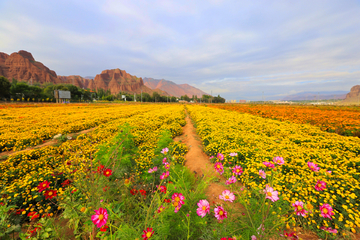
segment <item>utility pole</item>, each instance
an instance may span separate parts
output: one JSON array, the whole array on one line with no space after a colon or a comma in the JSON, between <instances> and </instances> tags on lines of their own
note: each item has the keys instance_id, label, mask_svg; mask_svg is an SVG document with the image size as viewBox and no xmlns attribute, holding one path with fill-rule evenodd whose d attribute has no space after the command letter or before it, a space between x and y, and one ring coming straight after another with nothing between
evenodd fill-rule
<instances>
[{"instance_id":1,"label":"utility pole","mask_svg":"<svg viewBox=\"0 0 360 240\"><path fill-rule=\"evenodd\" d=\"M135 99L136 95L134 92L134 102L136 102L136 97Z\"/></svg>"},{"instance_id":2,"label":"utility pole","mask_svg":"<svg viewBox=\"0 0 360 240\"><path fill-rule=\"evenodd\" d=\"M142 102L142 89L141 91L141 104Z\"/></svg>"}]
</instances>

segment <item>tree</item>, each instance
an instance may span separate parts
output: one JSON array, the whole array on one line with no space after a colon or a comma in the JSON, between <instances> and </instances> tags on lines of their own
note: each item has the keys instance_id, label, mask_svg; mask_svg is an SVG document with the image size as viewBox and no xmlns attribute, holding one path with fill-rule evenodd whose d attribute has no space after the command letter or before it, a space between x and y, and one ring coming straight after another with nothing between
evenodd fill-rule
<instances>
[{"instance_id":1,"label":"tree","mask_svg":"<svg viewBox=\"0 0 360 240\"><path fill-rule=\"evenodd\" d=\"M182 96L183 100L190 102L188 101L192 100L186 95L183 95L185 96Z\"/></svg>"},{"instance_id":2,"label":"tree","mask_svg":"<svg viewBox=\"0 0 360 240\"><path fill-rule=\"evenodd\" d=\"M11 84L8 79L2 76L0 76L0 98L9 98L10 96L10 92Z\"/></svg>"}]
</instances>

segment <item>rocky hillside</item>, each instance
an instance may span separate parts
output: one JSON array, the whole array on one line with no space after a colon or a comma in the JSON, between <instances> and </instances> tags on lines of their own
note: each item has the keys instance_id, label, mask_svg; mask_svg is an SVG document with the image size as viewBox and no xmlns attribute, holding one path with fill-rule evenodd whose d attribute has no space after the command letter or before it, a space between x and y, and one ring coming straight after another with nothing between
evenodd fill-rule
<instances>
[{"instance_id":1,"label":"rocky hillside","mask_svg":"<svg viewBox=\"0 0 360 240\"><path fill-rule=\"evenodd\" d=\"M357 102L359 101L358 97L359 99L360 91L360 85L356 85L351 88L349 93L347 94L345 99L344 102Z\"/></svg>"},{"instance_id":2,"label":"rocky hillside","mask_svg":"<svg viewBox=\"0 0 360 240\"><path fill-rule=\"evenodd\" d=\"M187 84L181 84L179 85L171 81L166 80L162 79L144 78L144 85L152 89L159 89L165 91L169 94L173 96L180 97L186 95L190 97L194 95L198 95L196 96L201 97L203 96L201 95L208 94L198 89Z\"/></svg>"},{"instance_id":3,"label":"rocky hillside","mask_svg":"<svg viewBox=\"0 0 360 240\"><path fill-rule=\"evenodd\" d=\"M48 68L43 64L41 62L35 61L31 53L26 51L22 50L18 52L10 55L0 52L0 75L4 76L10 80L14 78L20 81L24 81L28 82L32 79L33 82L38 82L43 83L48 82L59 83L61 82L56 73Z\"/></svg>"}]
</instances>

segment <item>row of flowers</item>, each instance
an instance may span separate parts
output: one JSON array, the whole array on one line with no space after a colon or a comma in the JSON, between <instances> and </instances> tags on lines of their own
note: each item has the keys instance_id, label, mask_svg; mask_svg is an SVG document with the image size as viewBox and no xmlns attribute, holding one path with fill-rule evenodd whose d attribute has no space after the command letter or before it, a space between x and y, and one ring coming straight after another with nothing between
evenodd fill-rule
<instances>
[{"instance_id":1,"label":"row of flowers","mask_svg":"<svg viewBox=\"0 0 360 240\"><path fill-rule=\"evenodd\" d=\"M273 169L273 173L279 174L274 183L274 189L283 195L284 199L291 204L303 202L311 212L304 218L293 217L292 219L300 224L315 228L324 227L328 229L346 230L354 232L356 227L360 227L359 199L360 195L359 178L359 171L357 167L360 163L360 140L355 138L347 138L334 134L326 133L314 127L283 122L212 108L197 106L188 106L189 113L197 126L197 130L205 146L205 151L210 155L222 154L212 159L222 159L215 164L215 169L221 172L229 168L233 169L233 176L252 188L265 188L266 183L264 178L268 173L263 168L265 163L267 167ZM273 155L281 155L287 163L280 169L274 167L279 160L271 161ZM331 221L326 218L321 218L321 214L327 212L333 212ZM241 178L237 176L236 172L244 172ZM236 181L232 176L227 183ZM332 207L331 211L324 203Z\"/></svg>"},{"instance_id":2,"label":"row of flowers","mask_svg":"<svg viewBox=\"0 0 360 240\"><path fill-rule=\"evenodd\" d=\"M304 124L308 123L312 125L320 127L322 130L344 134L351 134L360 130L360 112L357 108L353 107L327 106L292 106L270 105L262 105L254 104L250 105L244 104L231 105L227 104L225 105L210 105L211 107L246 113L267 118L283 121L290 121L296 123Z\"/></svg>"}]
</instances>

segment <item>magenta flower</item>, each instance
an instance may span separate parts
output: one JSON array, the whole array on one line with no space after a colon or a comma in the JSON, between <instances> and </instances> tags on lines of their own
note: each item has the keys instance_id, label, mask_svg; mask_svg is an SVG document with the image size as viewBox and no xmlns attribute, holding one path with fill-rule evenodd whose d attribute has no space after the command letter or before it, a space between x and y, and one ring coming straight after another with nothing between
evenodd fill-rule
<instances>
[{"instance_id":1,"label":"magenta flower","mask_svg":"<svg viewBox=\"0 0 360 240\"><path fill-rule=\"evenodd\" d=\"M165 149L162 149L161 153L164 154L165 154L170 150L167 148L163 148Z\"/></svg>"},{"instance_id":2,"label":"magenta flower","mask_svg":"<svg viewBox=\"0 0 360 240\"><path fill-rule=\"evenodd\" d=\"M318 191L322 191L326 189L326 182L322 181L319 180L319 182L318 180L315 186L315 189Z\"/></svg>"},{"instance_id":3,"label":"magenta flower","mask_svg":"<svg viewBox=\"0 0 360 240\"><path fill-rule=\"evenodd\" d=\"M334 213L332 207L328 204L324 204L320 206L321 215L322 217L331 219L331 216L335 214Z\"/></svg>"},{"instance_id":4,"label":"magenta flower","mask_svg":"<svg viewBox=\"0 0 360 240\"><path fill-rule=\"evenodd\" d=\"M310 169L315 172L317 172L321 169L317 166L318 165L312 162L308 162L307 164Z\"/></svg>"},{"instance_id":5,"label":"magenta flower","mask_svg":"<svg viewBox=\"0 0 360 240\"><path fill-rule=\"evenodd\" d=\"M173 206L176 207L180 205L184 204L185 197L180 193L174 193L172 196Z\"/></svg>"},{"instance_id":6,"label":"magenta flower","mask_svg":"<svg viewBox=\"0 0 360 240\"><path fill-rule=\"evenodd\" d=\"M212 156L209 158L210 160L214 158L214 156Z\"/></svg>"},{"instance_id":7,"label":"magenta flower","mask_svg":"<svg viewBox=\"0 0 360 240\"><path fill-rule=\"evenodd\" d=\"M91 219L95 225L99 228L100 228L106 224L107 222L108 217L107 210L103 208L99 208L98 210L95 210L96 215L92 215Z\"/></svg>"},{"instance_id":8,"label":"magenta flower","mask_svg":"<svg viewBox=\"0 0 360 240\"><path fill-rule=\"evenodd\" d=\"M335 235L338 231L335 229L329 228L331 227L325 228L327 227L323 226L321 227L320 228L320 229L326 231L330 233L335 233Z\"/></svg>"},{"instance_id":9,"label":"magenta flower","mask_svg":"<svg viewBox=\"0 0 360 240\"><path fill-rule=\"evenodd\" d=\"M228 185L236 182L237 180L235 176L230 177L228 180L227 179L225 184Z\"/></svg>"},{"instance_id":10,"label":"magenta flower","mask_svg":"<svg viewBox=\"0 0 360 240\"><path fill-rule=\"evenodd\" d=\"M221 153L217 153L217 158L222 161L223 159L224 161L224 155Z\"/></svg>"},{"instance_id":11,"label":"magenta flower","mask_svg":"<svg viewBox=\"0 0 360 240\"><path fill-rule=\"evenodd\" d=\"M222 193L222 195L219 195L219 198L225 201L228 201L233 202L235 200L235 196L234 194L229 191L231 190L224 190Z\"/></svg>"},{"instance_id":12,"label":"magenta flower","mask_svg":"<svg viewBox=\"0 0 360 240\"><path fill-rule=\"evenodd\" d=\"M162 173L162 176L161 174L160 179L166 179L169 175L169 171Z\"/></svg>"},{"instance_id":13,"label":"magenta flower","mask_svg":"<svg viewBox=\"0 0 360 240\"><path fill-rule=\"evenodd\" d=\"M297 215L305 217L307 212L304 208L304 203L301 201L297 201L291 205L296 209L294 210L296 214Z\"/></svg>"},{"instance_id":14,"label":"magenta flower","mask_svg":"<svg viewBox=\"0 0 360 240\"><path fill-rule=\"evenodd\" d=\"M273 158L273 162L279 165L283 165L285 163L283 158L278 156Z\"/></svg>"},{"instance_id":15,"label":"magenta flower","mask_svg":"<svg viewBox=\"0 0 360 240\"><path fill-rule=\"evenodd\" d=\"M148 171L148 173L152 173L157 171L158 169L156 165L154 168L150 168Z\"/></svg>"},{"instance_id":16,"label":"magenta flower","mask_svg":"<svg viewBox=\"0 0 360 240\"><path fill-rule=\"evenodd\" d=\"M264 165L271 168L275 168L275 165L273 163L269 162L263 162Z\"/></svg>"},{"instance_id":17,"label":"magenta flower","mask_svg":"<svg viewBox=\"0 0 360 240\"><path fill-rule=\"evenodd\" d=\"M224 172L223 166L221 162L216 162L214 166L216 171L222 175Z\"/></svg>"},{"instance_id":18,"label":"magenta flower","mask_svg":"<svg viewBox=\"0 0 360 240\"><path fill-rule=\"evenodd\" d=\"M233 169L233 171L231 171L237 175L241 175L243 173L243 169L240 165L238 166L236 165Z\"/></svg>"},{"instance_id":19,"label":"magenta flower","mask_svg":"<svg viewBox=\"0 0 360 240\"><path fill-rule=\"evenodd\" d=\"M273 191L275 190L271 187L267 185L266 186L265 190L264 190L266 195L266 199L270 199L273 202L277 201L278 199L279 201L278 193L277 191Z\"/></svg>"},{"instance_id":20,"label":"magenta flower","mask_svg":"<svg viewBox=\"0 0 360 240\"><path fill-rule=\"evenodd\" d=\"M180 203L179 205L175 207L174 212L176 213L181 209L182 205Z\"/></svg>"},{"instance_id":21,"label":"magenta flower","mask_svg":"<svg viewBox=\"0 0 360 240\"><path fill-rule=\"evenodd\" d=\"M199 208L198 207L197 212L198 216L204 217L206 214L210 212L210 206L208 201L206 200L200 200L197 204Z\"/></svg>"},{"instance_id":22,"label":"magenta flower","mask_svg":"<svg viewBox=\"0 0 360 240\"><path fill-rule=\"evenodd\" d=\"M170 165L167 161L164 165L165 169L167 169L167 171L170 167Z\"/></svg>"},{"instance_id":23,"label":"magenta flower","mask_svg":"<svg viewBox=\"0 0 360 240\"><path fill-rule=\"evenodd\" d=\"M226 218L227 218L227 213L222 206L219 206L214 209L215 215L215 216L218 220L222 220Z\"/></svg>"},{"instance_id":24,"label":"magenta flower","mask_svg":"<svg viewBox=\"0 0 360 240\"><path fill-rule=\"evenodd\" d=\"M162 161L163 165L164 164L167 162L167 158L165 157Z\"/></svg>"},{"instance_id":25,"label":"magenta flower","mask_svg":"<svg viewBox=\"0 0 360 240\"><path fill-rule=\"evenodd\" d=\"M229 156L234 157L238 155L236 152L232 152L234 153L230 153Z\"/></svg>"},{"instance_id":26,"label":"magenta flower","mask_svg":"<svg viewBox=\"0 0 360 240\"><path fill-rule=\"evenodd\" d=\"M261 170L259 170L259 175L264 179L266 179L266 175L265 171Z\"/></svg>"}]
</instances>

